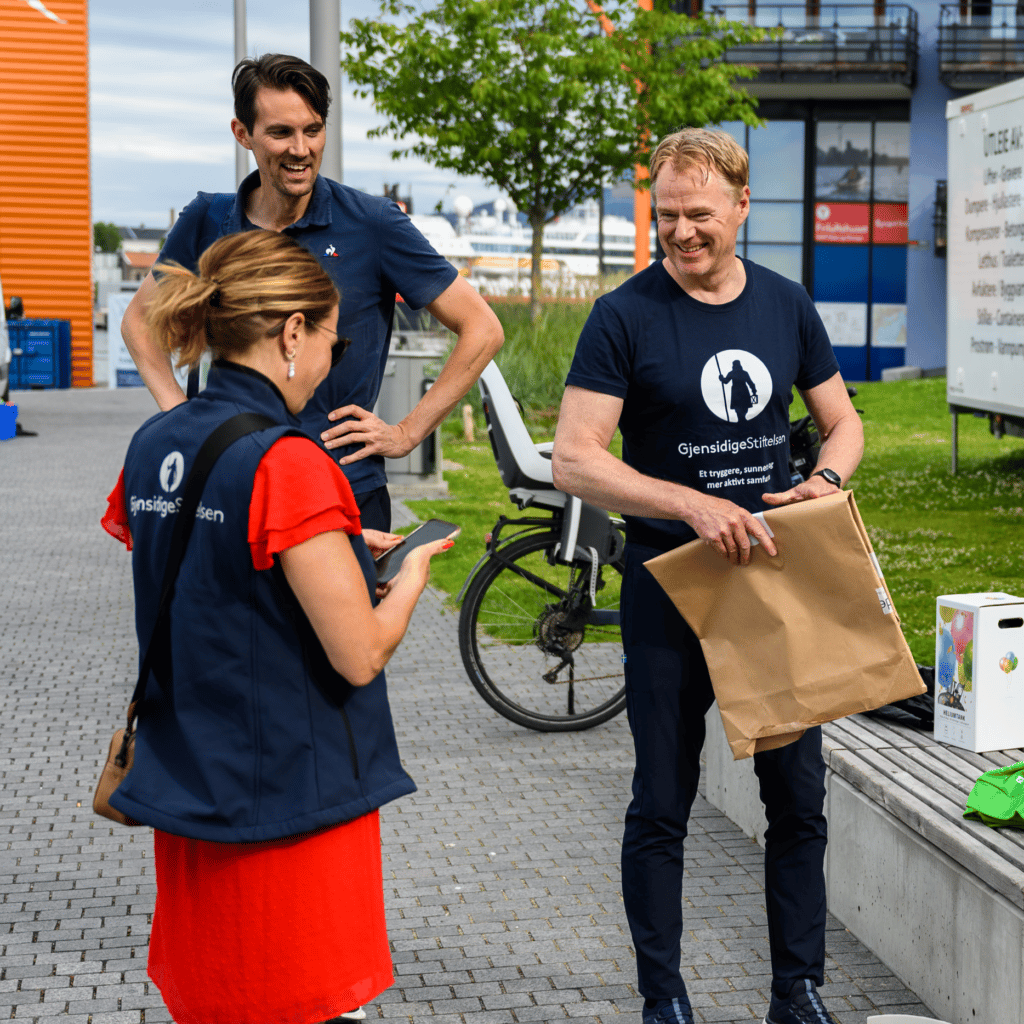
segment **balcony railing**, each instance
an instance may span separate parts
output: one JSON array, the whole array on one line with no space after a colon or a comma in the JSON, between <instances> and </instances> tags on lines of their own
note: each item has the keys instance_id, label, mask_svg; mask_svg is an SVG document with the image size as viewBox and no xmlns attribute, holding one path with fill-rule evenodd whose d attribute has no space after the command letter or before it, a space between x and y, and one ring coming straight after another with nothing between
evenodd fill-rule
<instances>
[{"instance_id":1,"label":"balcony railing","mask_svg":"<svg viewBox=\"0 0 1024 1024\"><path fill-rule=\"evenodd\" d=\"M952 88L968 90L988 87L1024 75L1024 5L997 5L973 3L967 0L963 3L940 5L939 48L940 80Z\"/></svg>"},{"instance_id":2,"label":"balcony railing","mask_svg":"<svg viewBox=\"0 0 1024 1024\"><path fill-rule=\"evenodd\" d=\"M746 4L704 5L705 13L775 31L775 37L763 42L729 48L723 60L756 67L759 82L815 83L820 82L872 83L882 82L913 86L916 72L918 39L917 11L905 4L850 4L820 5L811 0L804 4L762 5L750 0Z\"/></svg>"}]
</instances>

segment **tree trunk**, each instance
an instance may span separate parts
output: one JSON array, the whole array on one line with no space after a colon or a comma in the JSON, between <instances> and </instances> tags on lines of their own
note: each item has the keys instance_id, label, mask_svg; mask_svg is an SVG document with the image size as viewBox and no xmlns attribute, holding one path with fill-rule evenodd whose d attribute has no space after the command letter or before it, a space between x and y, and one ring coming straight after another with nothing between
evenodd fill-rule
<instances>
[{"instance_id":1,"label":"tree trunk","mask_svg":"<svg viewBox=\"0 0 1024 1024\"><path fill-rule=\"evenodd\" d=\"M530 313L531 322L535 322L539 319L541 312L542 281L541 276L541 262L543 243L543 233L544 221L542 216L530 213L530 223L532 230L531 255Z\"/></svg>"}]
</instances>

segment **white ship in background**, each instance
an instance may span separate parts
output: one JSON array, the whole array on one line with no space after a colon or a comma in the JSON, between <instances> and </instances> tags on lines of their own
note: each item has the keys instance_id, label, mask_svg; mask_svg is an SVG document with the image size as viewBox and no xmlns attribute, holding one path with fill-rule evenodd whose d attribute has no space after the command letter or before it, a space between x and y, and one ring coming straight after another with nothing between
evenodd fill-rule
<instances>
[{"instance_id":1,"label":"white ship in background","mask_svg":"<svg viewBox=\"0 0 1024 1024\"><path fill-rule=\"evenodd\" d=\"M456 227L444 216L413 214L411 219L439 253L456 266L480 291L493 294L528 293L531 262L531 228L517 221L515 209L508 201L499 198L493 203L494 213L474 212L472 201L461 195L453 204L458 220ZM571 211L544 227L541 274L559 279L560 284L571 289L579 278L596 278L599 272L598 203L590 202ZM634 223L616 214L603 217L604 237L604 274L632 273L634 264ZM652 226L650 241L653 256L655 232Z\"/></svg>"}]
</instances>

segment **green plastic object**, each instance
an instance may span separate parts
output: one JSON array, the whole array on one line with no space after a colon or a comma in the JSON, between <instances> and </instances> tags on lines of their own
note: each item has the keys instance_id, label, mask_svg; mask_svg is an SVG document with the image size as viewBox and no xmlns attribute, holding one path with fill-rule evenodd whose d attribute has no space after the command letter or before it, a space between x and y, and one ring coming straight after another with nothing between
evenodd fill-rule
<instances>
[{"instance_id":1,"label":"green plastic object","mask_svg":"<svg viewBox=\"0 0 1024 1024\"><path fill-rule=\"evenodd\" d=\"M992 827L1012 827L1024 829L1024 761L1012 765L987 771L976 782L968 798L964 818L980 821Z\"/></svg>"}]
</instances>

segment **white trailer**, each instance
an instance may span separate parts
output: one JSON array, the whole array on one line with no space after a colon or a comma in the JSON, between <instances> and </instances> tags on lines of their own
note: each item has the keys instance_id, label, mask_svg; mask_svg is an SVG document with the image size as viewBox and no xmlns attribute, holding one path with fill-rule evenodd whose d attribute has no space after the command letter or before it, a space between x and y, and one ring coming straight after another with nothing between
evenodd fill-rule
<instances>
[{"instance_id":1,"label":"white trailer","mask_svg":"<svg viewBox=\"0 0 1024 1024\"><path fill-rule=\"evenodd\" d=\"M957 471L957 423L960 412L988 418L993 436L1024 436L1024 79L1020 79L948 102L947 397L952 417L952 472Z\"/></svg>"}]
</instances>

